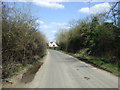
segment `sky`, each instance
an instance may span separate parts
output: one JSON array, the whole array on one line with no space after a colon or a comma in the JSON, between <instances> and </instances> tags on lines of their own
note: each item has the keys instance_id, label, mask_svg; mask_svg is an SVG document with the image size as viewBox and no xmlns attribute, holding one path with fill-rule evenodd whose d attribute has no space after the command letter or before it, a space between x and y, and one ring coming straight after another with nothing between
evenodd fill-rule
<instances>
[{"instance_id":1,"label":"sky","mask_svg":"<svg viewBox=\"0 0 120 90\"><path fill-rule=\"evenodd\" d=\"M68 28L68 29L70 28L69 23L69 22L73 20L84 19L85 17L91 15L89 14L94 14L106 11L109 11L110 7L110 4L109 3L97 2L87 3L89 2L60 2L59 4L53 5L43 5L36 3L38 4L33 4L32 7L32 15L38 18L36 22L40 24L40 26L39 30L44 34L45 34L46 37L48 41L55 41L55 38L56 32L57 34L60 29L61 28Z\"/></svg>"},{"instance_id":2,"label":"sky","mask_svg":"<svg viewBox=\"0 0 120 90\"><path fill-rule=\"evenodd\" d=\"M73 20L76 19L76 20L82 18L86 17L87 15L88 14L79 12L79 9L83 7L87 7L88 5L88 3L84 3L72 2L65 2L60 4L64 5L64 8L59 8L55 7L57 8L42 7L34 5L33 4L32 13L34 13L34 16L37 17L38 17L38 18L37 22L40 23L40 31L42 31L45 35L49 41L55 41L55 35L59 30L61 28L69 28L69 24L68 23Z\"/></svg>"},{"instance_id":3,"label":"sky","mask_svg":"<svg viewBox=\"0 0 120 90\"><path fill-rule=\"evenodd\" d=\"M92 3L86 2L61 2L64 0L56 0L59 2L49 2L49 1L47 2L35 0L33 0L33 3L32 1L30 6L31 10L31 15L35 17L36 19L37 17L36 23L40 24L39 25L39 31L41 31L46 37L48 41L55 41L55 37L56 33L61 29L59 28L64 28L68 29L70 28L69 23L70 21L74 20L83 19L87 16L91 15L91 14L95 15L94 14L102 13L110 10L111 6L108 2L90 2ZM23 3L28 3L26 2L25 2ZM18 0L20 1L22 0Z\"/></svg>"}]
</instances>

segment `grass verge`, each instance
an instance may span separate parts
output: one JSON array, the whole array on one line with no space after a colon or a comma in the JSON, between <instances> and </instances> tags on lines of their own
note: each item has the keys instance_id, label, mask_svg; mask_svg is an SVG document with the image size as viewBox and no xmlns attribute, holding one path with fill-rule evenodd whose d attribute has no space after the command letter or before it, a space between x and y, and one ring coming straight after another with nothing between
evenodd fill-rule
<instances>
[{"instance_id":1,"label":"grass verge","mask_svg":"<svg viewBox=\"0 0 120 90\"><path fill-rule=\"evenodd\" d=\"M119 72L120 68L120 67L117 66L119 65L116 65L110 62L106 62L109 60L106 60L106 58L99 57L91 56L85 54L86 50L84 48L81 52L77 53L70 53L65 51L57 50L66 54L68 54L79 59L80 60L87 63L91 64L91 65L101 69L109 72L115 75L120 77L120 70Z\"/></svg>"},{"instance_id":2,"label":"grass verge","mask_svg":"<svg viewBox=\"0 0 120 90\"><path fill-rule=\"evenodd\" d=\"M32 61L27 64L23 66L22 65L19 67L14 68L16 69L13 74L13 71L10 76L6 78L1 79L3 80L3 84L5 84L3 86L7 84L12 84L11 80L12 78L17 76L18 75L22 74L22 76L21 81L25 83L30 82L32 81L36 73L39 69L43 63L43 59L45 56L45 55L42 57L38 57L38 56L33 59L35 60L30 60Z\"/></svg>"}]
</instances>

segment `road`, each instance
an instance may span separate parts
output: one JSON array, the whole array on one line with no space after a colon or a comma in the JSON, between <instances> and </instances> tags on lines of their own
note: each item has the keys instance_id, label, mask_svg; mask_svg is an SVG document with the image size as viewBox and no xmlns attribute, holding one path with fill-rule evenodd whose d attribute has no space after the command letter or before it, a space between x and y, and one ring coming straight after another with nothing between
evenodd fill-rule
<instances>
[{"instance_id":1,"label":"road","mask_svg":"<svg viewBox=\"0 0 120 90\"><path fill-rule=\"evenodd\" d=\"M115 76L107 72L96 68L77 59L73 57L62 53L57 51L52 50L48 50L48 52L49 52L44 64L43 65L39 70L36 75L34 79L28 86L30 88L118 88L118 77Z\"/></svg>"}]
</instances>

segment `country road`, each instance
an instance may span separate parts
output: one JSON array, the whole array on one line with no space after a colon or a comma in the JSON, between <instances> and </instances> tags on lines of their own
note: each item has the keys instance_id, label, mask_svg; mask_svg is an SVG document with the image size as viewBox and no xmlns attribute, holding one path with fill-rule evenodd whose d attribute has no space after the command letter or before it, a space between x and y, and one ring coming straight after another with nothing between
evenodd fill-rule
<instances>
[{"instance_id":1,"label":"country road","mask_svg":"<svg viewBox=\"0 0 120 90\"><path fill-rule=\"evenodd\" d=\"M39 70L36 75L34 79L28 86L30 88L118 88L118 77L115 76L107 72L96 68L77 59L73 57L62 53L57 51L52 50L48 50L48 55L46 59L44 64L43 65Z\"/></svg>"}]
</instances>

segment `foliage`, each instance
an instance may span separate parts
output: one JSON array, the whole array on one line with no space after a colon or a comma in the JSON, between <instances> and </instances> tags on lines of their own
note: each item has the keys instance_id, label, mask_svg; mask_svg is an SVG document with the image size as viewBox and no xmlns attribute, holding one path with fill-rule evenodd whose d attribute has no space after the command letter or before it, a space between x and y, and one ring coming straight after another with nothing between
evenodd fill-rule
<instances>
[{"instance_id":1,"label":"foliage","mask_svg":"<svg viewBox=\"0 0 120 90\"><path fill-rule=\"evenodd\" d=\"M66 31L63 33L59 32L56 37L57 43L58 41L59 49L69 52L76 53L85 48L88 48L88 50L86 51L88 55L90 55L98 57L102 57L106 58L107 61L113 63L117 64L120 63L120 42L120 28L119 28L112 23L106 22L102 22L105 21L105 17L101 15L100 16L96 15L98 16L87 17L87 19L81 20L76 21L77 24L76 24L71 28L67 31L63 30ZM102 19L103 17L103 21Z\"/></svg>"},{"instance_id":2,"label":"foliage","mask_svg":"<svg viewBox=\"0 0 120 90\"><path fill-rule=\"evenodd\" d=\"M37 30L37 26L35 22L36 20L26 12L26 13L21 11L20 9L14 7L14 8L9 6L8 4L4 3L2 5L2 39L2 53L3 71L3 78L6 78L10 76L19 69L17 68L20 67L27 65L29 63L34 61L36 56L43 57L45 55L46 51L46 44L45 39L43 34Z\"/></svg>"}]
</instances>

